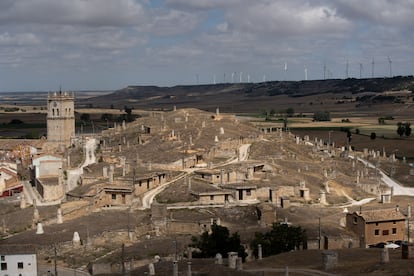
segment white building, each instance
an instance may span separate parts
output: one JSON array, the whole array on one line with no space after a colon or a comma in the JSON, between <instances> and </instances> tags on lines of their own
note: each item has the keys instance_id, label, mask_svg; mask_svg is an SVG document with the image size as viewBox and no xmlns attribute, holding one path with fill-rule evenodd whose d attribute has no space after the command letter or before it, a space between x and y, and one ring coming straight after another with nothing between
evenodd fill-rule
<instances>
[{"instance_id":1,"label":"white building","mask_svg":"<svg viewBox=\"0 0 414 276\"><path fill-rule=\"evenodd\" d=\"M38 267L37 266L37 258L36 253L34 248L30 246L23 245L21 246L0 246L0 276L37 276Z\"/></svg>"}]
</instances>

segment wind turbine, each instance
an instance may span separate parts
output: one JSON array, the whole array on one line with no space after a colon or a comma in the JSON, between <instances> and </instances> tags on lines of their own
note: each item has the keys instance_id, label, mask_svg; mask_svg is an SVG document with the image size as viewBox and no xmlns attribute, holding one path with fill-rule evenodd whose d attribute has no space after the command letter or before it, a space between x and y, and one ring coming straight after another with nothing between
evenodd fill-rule
<instances>
[{"instance_id":1,"label":"wind turbine","mask_svg":"<svg viewBox=\"0 0 414 276\"><path fill-rule=\"evenodd\" d=\"M388 55L389 68L390 76L390 78L392 78L392 61Z\"/></svg>"},{"instance_id":2,"label":"wind turbine","mask_svg":"<svg viewBox=\"0 0 414 276\"><path fill-rule=\"evenodd\" d=\"M308 79L308 70L306 66L304 66L304 70L305 78L306 82Z\"/></svg>"},{"instance_id":3,"label":"wind turbine","mask_svg":"<svg viewBox=\"0 0 414 276\"><path fill-rule=\"evenodd\" d=\"M363 66L363 64L361 63L359 63L360 73L360 78L362 78Z\"/></svg>"},{"instance_id":4,"label":"wind turbine","mask_svg":"<svg viewBox=\"0 0 414 276\"><path fill-rule=\"evenodd\" d=\"M198 86L199 82L199 76L200 75L196 74L196 83Z\"/></svg>"},{"instance_id":5,"label":"wind turbine","mask_svg":"<svg viewBox=\"0 0 414 276\"><path fill-rule=\"evenodd\" d=\"M250 83L250 74L248 74L247 77L247 82Z\"/></svg>"},{"instance_id":6,"label":"wind turbine","mask_svg":"<svg viewBox=\"0 0 414 276\"><path fill-rule=\"evenodd\" d=\"M287 63L285 60L284 69L285 75L285 79L286 81L288 67Z\"/></svg>"},{"instance_id":7,"label":"wind turbine","mask_svg":"<svg viewBox=\"0 0 414 276\"><path fill-rule=\"evenodd\" d=\"M232 82L233 84L234 82L234 78L235 72L232 72L231 76Z\"/></svg>"},{"instance_id":8,"label":"wind turbine","mask_svg":"<svg viewBox=\"0 0 414 276\"><path fill-rule=\"evenodd\" d=\"M346 79L349 78L349 62L347 58L346 65L346 70L345 75Z\"/></svg>"},{"instance_id":9,"label":"wind turbine","mask_svg":"<svg viewBox=\"0 0 414 276\"><path fill-rule=\"evenodd\" d=\"M213 78L213 83L215 86L216 82L216 75L214 73Z\"/></svg>"},{"instance_id":10,"label":"wind turbine","mask_svg":"<svg viewBox=\"0 0 414 276\"><path fill-rule=\"evenodd\" d=\"M242 76L243 72L240 72L239 77L239 81L241 84L242 80Z\"/></svg>"},{"instance_id":11,"label":"wind turbine","mask_svg":"<svg viewBox=\"0 0 414 276\"><path fill-rule=\"evenodd\" d=\"M375 65L374 56L372 59L371 68L372 74L372 78L374 78L374 73Z\"/></svg>"},{"instance_id":12,"label":"wind turbine","mask_svg":"<svg viewBox=\"0 0 414 276\"><path fill-rule=\"evenodd\" d=\"M263 82L266 82L266 75L263 75Z\"/></svg>"},{"instance_id":13,"label":"wind turbine","mask_svg":"<svg viewBox=\"0 0 414 276\"><path fill-rule=\"evenodd\" d=\"M326 62L324 62L323 67L324 81L326 78L326 73L327 69L326 66Z\"/></svg>"}]
</instances>

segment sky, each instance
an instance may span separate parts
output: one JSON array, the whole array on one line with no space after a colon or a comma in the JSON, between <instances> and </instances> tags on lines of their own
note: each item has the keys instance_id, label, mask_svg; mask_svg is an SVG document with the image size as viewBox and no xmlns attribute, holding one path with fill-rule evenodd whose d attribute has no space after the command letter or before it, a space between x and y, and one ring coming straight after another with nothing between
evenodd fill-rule
<instances>
[{"instance_id":1,"label":"sky","mask_svg":"<svg viewBox=\"0 0 414 276\"><path fill-rule=\"evenodd\" d=\"M355 77L386 77L398 75L412 75L414 67L414 0L170 0L0 0L0 91L53 91L61 88L68 91L86 90L107 90L118 89L131 85L153 85L166 86L231 82L255 82L279 80L295 80Z\"/></svg>"}]
</instances>

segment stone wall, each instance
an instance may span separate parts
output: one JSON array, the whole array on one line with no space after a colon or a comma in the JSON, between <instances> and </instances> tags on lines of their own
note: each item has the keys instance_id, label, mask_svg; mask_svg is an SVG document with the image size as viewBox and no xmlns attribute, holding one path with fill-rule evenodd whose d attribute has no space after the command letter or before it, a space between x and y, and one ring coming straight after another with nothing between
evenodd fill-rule
<instances>
[{"instance_id":1,"label":"stone wall","mask_svg":"<svg viewBox=\"0 0 414 276\"><path fill-rule=\"evenodd\" d=\"M206 231L210 230L210 222L198 222L178 221L168 221L167 224L167 230L168 234L200 234Z\"/></svg>"},{"instance_id":2,"label":"stone wall","mask_svg":"<svg viewBox=\"0 0 414 276\"><path fill-rule=\"evenodd\" d=\"M39 176L37 177L48 176L54 176L59 174L59 170L62 169L62 161L58 160L58 161L51 160L49 161L41 161L38 167L39 171Z\"/></svg>"},{"instance_id":3,"label":"stone wall","mask_svg":"<svg viewBox=\"0 0 414 276\"><path fill-rule=\"evenodd\" d=\"M43 195L44 200L48 201L52 201L62 199L62 198L64 195L64 190L62 185L48 185L44 186L44 197Z\"/></svg>"},{"instance_id":4,"label":"stone wall","mask_svg":"<svg viewBox=\"0 0 414 276\"><path fill-rule=\"evenodd\" d=\"M270 200L270 191L271 191L269 187L261 187L263 188L258 188L256 191L257 199L261 201L266 201Z\"/></svg>"}]
</instances>

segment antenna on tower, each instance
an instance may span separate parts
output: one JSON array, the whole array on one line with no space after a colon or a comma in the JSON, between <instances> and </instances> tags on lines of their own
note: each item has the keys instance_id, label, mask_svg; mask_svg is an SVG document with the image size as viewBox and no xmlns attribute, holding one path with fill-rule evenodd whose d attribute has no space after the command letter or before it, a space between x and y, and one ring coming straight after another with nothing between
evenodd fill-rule
<instances>
[{"instance_id":1,"label":"antenna on tower","mask_svg":"<svg viewBox=\"0 0 414 276\"><path fill-rule=\"evenodd\" d=\"M363 66L363 64L361 63L359 63L360 73L360 78L362 78Z\"/></svg>"},{"instance_id":2,"label":"antenna on tower","mask_svg":"<svg viewBox=\"0 0 414 276\"><path fill-rule=\"evenodd\" d=\"M305 78L306 82L308 79L308 70L306 66L304 66L304 70Z\"/></svg>"},{"instance_id":3,"label":"antenna on tower","mask_svg":"<svg viewBox=\"0 0 414 276\"><path fill-rule=\"evenodd\" d=\"M374 78L374 74L375 64L374 56L372 59L371 68L372 74L372 78Z\"/></svg>"},{"instance_id":4,"label":"antenna on tower","mask_svg":"<svg viewBox=\"0 0 414 276\"><path fill-rule=\"evenodd\" d=\"M390 76L390 78L392 78L392 61L388 55L389 68Z\"/></svg>"}]
</instances>

